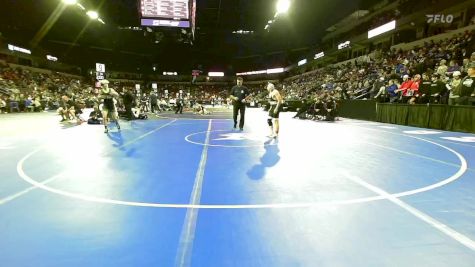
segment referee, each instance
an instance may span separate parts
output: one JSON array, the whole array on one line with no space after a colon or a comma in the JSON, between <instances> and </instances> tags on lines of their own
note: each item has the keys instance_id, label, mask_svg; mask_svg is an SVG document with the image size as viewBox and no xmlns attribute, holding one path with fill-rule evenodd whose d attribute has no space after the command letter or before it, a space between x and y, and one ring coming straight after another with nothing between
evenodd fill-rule
<instances>
[{"instance_id":1,"label":"referee","mask_svg":"<svg viewBox=\"0 0 475 267\"><path fill-rule=\"evenodd\" d=\"M233 113L234 127L232 128L236 129L237 123L238 110L240 113L240 118L239 127L241 131L243 131L244 125L245 115L246 103L246 99L249 95L249 91L248 88L247 88L242 85L244 80L240 77L238 77L237 80L237 85L232 88L230 94L230 99L233 100Z\"/></svg>"}]
</instances>

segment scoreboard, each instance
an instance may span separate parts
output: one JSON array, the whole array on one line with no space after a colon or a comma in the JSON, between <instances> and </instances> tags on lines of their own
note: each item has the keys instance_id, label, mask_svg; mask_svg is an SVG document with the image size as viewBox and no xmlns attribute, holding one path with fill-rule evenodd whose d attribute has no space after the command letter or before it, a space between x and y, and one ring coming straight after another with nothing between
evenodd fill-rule
<instances>
[{"instance_id":1,"label":"scoreboard","mask_svg":"<svg viewBox=\"0 0 475 267\"><path fill-rule=\"evenodd\" d=\"M141 0L141 13L142 17L155 18L160 18L178 20L189 20L190 15L189 0Z\"/></svg>"},{"instance_id":2,"label":"scoreboard","mask_svg":"<svg viewBox=\"0 0 475 267\"><path fill-rule=\"evenodd\" d=\"M139 0L139 4L141 21L141 26L153 26L168 27L191 28L194 33L195 24L194 26L195 19L196 0Z\"/></svg>"}]
</instances>

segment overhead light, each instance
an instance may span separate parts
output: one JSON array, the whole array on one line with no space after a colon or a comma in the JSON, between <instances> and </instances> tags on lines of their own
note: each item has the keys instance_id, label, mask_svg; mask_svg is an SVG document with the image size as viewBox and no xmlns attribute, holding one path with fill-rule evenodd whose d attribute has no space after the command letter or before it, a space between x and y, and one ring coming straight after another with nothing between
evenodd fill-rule
<instances>
[{"instance_id":1,"label":"overhead light","mask_svg":"<svg viewBox=\"0 0 475 267\"><path fill-rule=\"evenodd\" d=\"M77 3L77 6L83 10L86 10L84 6L79 3Z\"/></svg>"},{"instance_id":2,"label":"overhead light","mask_svg":"<svg viewBox=\"0 0 475 267\"><path fill-rule=\"evenodd\" d=\"M77 3L77 0L63 0L63 4L64 3L67 5L73 5Z\"/></svg>"},{"instance_id":3,"label":"overhead light","mask_svg":"<svg viewBox=\"0 0 475 267\"><path fill-rule=\"evenodd\" d=\"M95 11L89 11L86 13L91 19L95 20L99 18L99 14Z\"/></svg>"},{"instance_id":4,"label":"overhead light","mask_svg":"<svg viewBox=\"0 0 475 267\"><path fill-rule=\"evenodd\" d=\"M52 61L57 61L58 59L59 58L49 55L46 56L47 60Z\"/></svg>"},{"instance_id":5,"label":"overhead light","mask_svg":"<svg viewBox=\"0 0 475 267\"><path fill-rule=\"evenodd\" d=\"M267 30L269 27L269 25L267 24L264 29Z\"/></svg>"},{"instance_id":6,"label":"overhead light","mask_svg":"<svg viewBox=\"0 0 475 267\"><path fill-rule=\"evenodd\" d=\"M270 20L269 19L268 24L272 24L273 22L273 20Z\"/></svg>"},{"instance_id":7,"label":"overhead light","mask_svg":"<svg viewBox=\"0 0 475 267\"><path fill-rule=\"evenodd\" d=\"M299 66L303 65L307 63L307 59L302 59L304 60L300 60L298 63L298 67Z\"/></svg>"},{"instance_id":8,"label":"overhead light","mask_svg":"<svg viewBox=\"0 0 475 267\"><path fill-rule=\"evenodd\" d=\"M97 20L103 24L105 24L105 23L101 18L97 18L99 19Z\"/></svg>"},{"instance_id":9,"label":"overhead light","mask_svg":"<svg viewBox=\"0 0 475 267\"><path fill-rule=\"evenodd\" d=\"M289 10L290 6L290 0L279 0L277 3L276 8L277 6L277 14L280 14L285 13Z\"/></svg>"},{"instance_id":10,"label":"overhead light","mask_svg":"<svg viewBox=\"0 0 475 267\"><path fill-rule=\"evenodd\" d=\"M15 51L27 54L31 54L31 51L27 49L19 47L9 44L8 45L8 49L12 51Z\"/></svg>"},{"instance_id":11,"label":"overhead light","mask_svg":"<svg viewBox=\"0 0 475 267\"><path fill-rule=\"evenodd\" d=\"M208 75L210 77L224 77L224 72L209 72Z\"/></svg>"},{"instance_id":12,"label":"overhead light","mask_svg":"<svg viewBox=\"0 0 475 267\"><path fill-rule=\"evenodd\" d=\"M282 73L284 72L284 68L276 68L274 69L267 69L266 72L268 74Z\"/></svg>"}]
</instances>

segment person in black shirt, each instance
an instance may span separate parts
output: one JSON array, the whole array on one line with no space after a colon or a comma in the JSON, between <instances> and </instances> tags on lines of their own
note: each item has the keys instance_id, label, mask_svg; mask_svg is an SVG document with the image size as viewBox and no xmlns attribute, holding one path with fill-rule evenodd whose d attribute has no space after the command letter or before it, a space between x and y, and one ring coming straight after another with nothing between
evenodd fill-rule
<instances>
[{"instance_id":1,"label":"person in black shirt","mask_svg":"<svg viewBox=\"0 0 475 267\"><path fill-rule=\"evenodd\" d=\"M175 114L181 113L180 114L184 113L183 112L183 109L184 101L182 93L177 93L176 103L176 107Z\"/></svg>"},{"instance_id":2,"label":"person in black shirt","mask_svg":"<svg viewBox=\"0 0 475 267\"><path fill-rule=\"evenodd\" d=\"M130 120L134 118L132 111L132 107L134 106L135 101L135 97L131 91L131 89L124 89L126 90L123 96L123 102L125 107L125 111L126 117Z\"/></svg>"},{"instance_id":3,"label":"person in black shirt","mask_svg":"<svg viewBox=\"0 0 475 267\"><path fill-rule=\"evenodd\" d=\"M446 93L447 90L446 85L440 78L440 74L435 73L433 74L432 75L432 81L430 91L431 96L430 97L430 103L434 103L438 104L442 103L443 97Z\"/></svg>"},{"instance_id":4,"label":"person in black shirt","mask_svg":"<svg viewBox=\"0 0 475 267\"><path fill-rule=\"evenodd\" d=\"M240 114L240 118L239 127L241 131L242 131L244 127L245 113L246 103L246 99L249 95L249 91L246 87L242 86L243 82L243 78L239 77L237 79L237 85L235 86L231 89L230 98L233 102L233 111L234 129L236 128L237 124L238 110Z\"/></svg>"},{"instance_id":5,"label":"person in black shirt","mask_svg":"<svg viewBox=\"0 0 475 267\"><path fill-rule=\"evenodd\" d=\"M151 112L154 113L156 112L154 111L160 112L160 110L158 104L158 99L157 95L153 92L153 94L152 92L150 96Z\"/></svg>"},{"instance_id":6,"label":"person in black shirt","mask_svg":"<svg viewBox=\"0 0 475 267\"><path fill-rule=\"evenodd\" d=\"M423 73L422 76L422 81L420 84L419 89L419 93L420 95L418 101L419 104L425 104L429 103L430 99L431 93L432 82L427 73Z\"/></svg>"}]
</instances>

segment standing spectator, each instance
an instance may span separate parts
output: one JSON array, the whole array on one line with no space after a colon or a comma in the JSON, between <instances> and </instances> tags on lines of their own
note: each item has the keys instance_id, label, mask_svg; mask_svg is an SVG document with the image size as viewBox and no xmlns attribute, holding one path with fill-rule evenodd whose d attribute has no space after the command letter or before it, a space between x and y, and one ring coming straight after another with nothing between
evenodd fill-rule
<instances>
[{"instance_id":1,"label":"standing spectator","mask_svg":"<svg viewBox=\"0 0 475 267\"><path fill-rule=\"evenodd\" d=\"M453 105L458 101L456 100L460 97L461 87L461 77L460 79L461 74L459 71L455 71L453 74L453 78L447 86L446 86L450 93L449 94L448 103L449 105Z\"/></svg>"},{"instance_id":2,"label":"standing spectator","mask_svg":"<svg viewBox=\"0 0 475 267\"><path fill-rule=\"evenodd\" d=\"M475 61L470 63L467 70L468 74L461 82L462 83L461 88L460 96L458 99L457 104L464 105L470 104L469 103L469 98L471 97L475 97Z\"/></svg>"},{"instance_id":3,"label":"standing spectator","mask_svg":"<svg viewBox=\"0 0 475 267\"><path fill-rule=\"evenodd\" d=\"M423 73L422 78L422 80L419 87L419 99L418 103L421 104L426 104L430 102L431 88L431 86L432 82L427 73Z\"/></svg>"}]
</instances>

